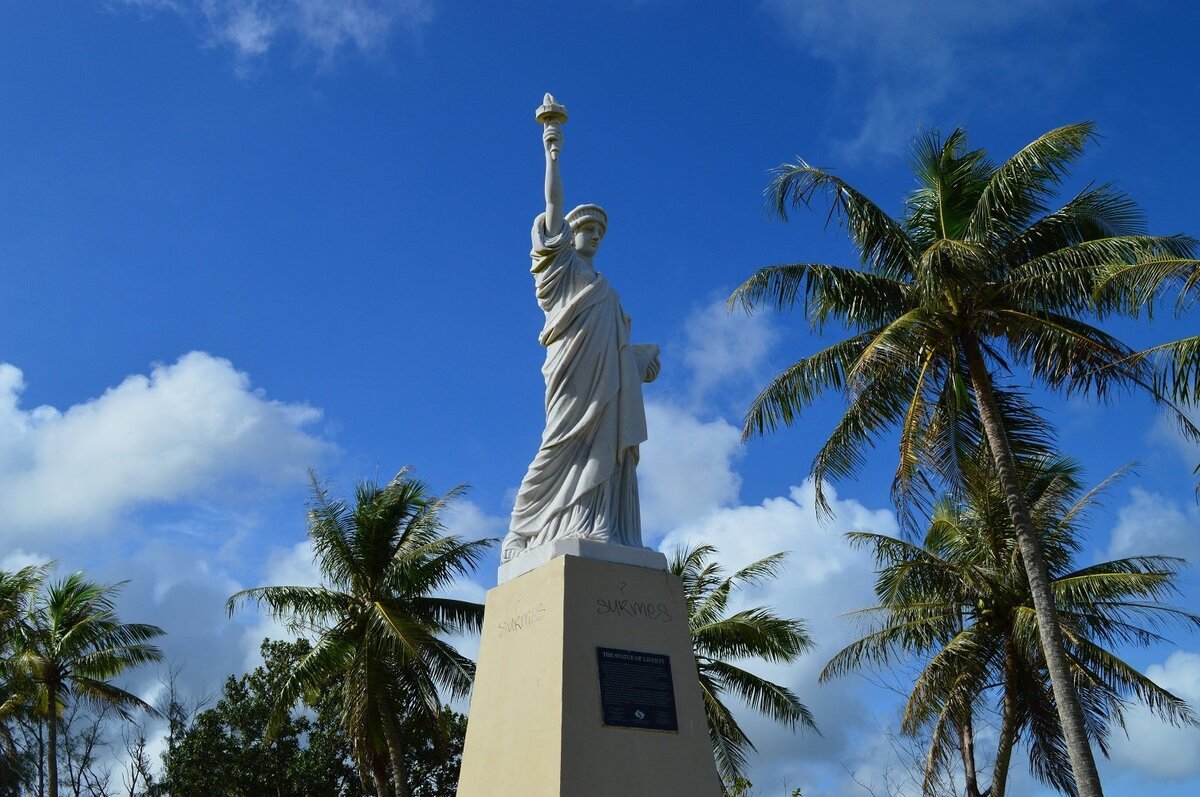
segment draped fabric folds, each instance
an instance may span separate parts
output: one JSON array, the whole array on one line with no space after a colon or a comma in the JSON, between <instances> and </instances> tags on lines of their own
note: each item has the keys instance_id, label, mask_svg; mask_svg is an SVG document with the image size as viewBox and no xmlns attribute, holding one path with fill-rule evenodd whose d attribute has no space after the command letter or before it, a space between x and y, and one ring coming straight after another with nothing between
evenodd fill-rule
<instances>
[{"instance_id":1,"label":"draped fabric folds","mask_svg":"<svg viewBox=\"0 0 1200 797\"><path fill-rule=\"evenodd\" d=\"M576 253L570 226L564 223L559 235L548 236L543 213L533 223L532 269L537 299L547 318L539 340L547 349L544 365L546 423L540 447L520 487L504 544L505 561L526 549L557 539L577 537L641 546L640 514L636 476L639 446L647 437L642 391L642 368L630 342L630 322L609 282Z\"/></svg>"}]
</instances>

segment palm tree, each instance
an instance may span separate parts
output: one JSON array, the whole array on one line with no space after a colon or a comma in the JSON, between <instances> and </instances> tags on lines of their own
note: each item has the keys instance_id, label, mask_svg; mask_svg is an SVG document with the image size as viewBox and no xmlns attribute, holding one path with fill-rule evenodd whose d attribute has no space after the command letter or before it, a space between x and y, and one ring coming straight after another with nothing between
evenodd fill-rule
<instances>
[{"instance_id":1,"label":"palm tree","mask_svg":"<svg viewBox=\"0 0 1200 797\"><path fill-rule=\"evenodd\" d=\"M793 729L798 723L814 730L818 729L811 714L792 691L731 664L728 659L755 658L773 662L791 663L814 646L802 620L782 618L768 607L757 607L726 615L730 597L738 587L753 585L777 576L787 555L783 552L763 558L726 577L720 564L709 560L718 554L711 544L693 548L683 547L675 551L668 567L682 582L712 747L726 790L743 778L747 752L755 749L722 697L731 692L759 712Z\"/></svg>"},{"instance_id":2,"label":"palm tree","mask_svg":"<svg viewBox=\"0 0 1200 797\"><path fill-rule=\"evenodd\" d=\"M968 797L1004 797L1012 752L1019 739L1027 740L1031 771L1042 781L1071 794L1074 784L1037 634L1028 578L1020 562L1012 524L990 456L983 454L964 467L964 481L957 496L939 501L922 545L884 535L856 531L848 536L853 545L873 549L879 569L875 590L880 604L858 613L874 620L870 633L836 654L822 673L822 680L865 666L910 659L922 665L904 710L902 730L911 735L929 731L930 745L924 774L927 792L945 771L955 750L960 754ZM1138 699L1169 722L1197 722L1187 703L1154 683L1110 651L1114 644L1146 645L1163 639L1157 631L1171 621L1200 628L1200 616L1164 605L1162 599L1178 591L1175 582L1182 560L1159 556L1130 557L1073 570L1082 516L1113 477L1081 497L1077 465L1067 459L1031 461L1023 470L1024 496L1043 545L1072 675L1079 690L1090 734L1104 752L1110 725L1122 726L1126 700ZM993 696L1000 723L990 789L981 789L976 771L974 721Z\"/></svg>"},{"instance_id":3,"label":"palm tree","mask_svg":"<svg viewBox=\"0 0 1200 797\"><path fill-rule=\"evenodd\" d=\"M1132 386L1152 387L1150 369L1125 344L1088 322L1095 287L1114 264L1171 261L1191 257L1195 242L1182 236L1148 236L1134 202L1108 185L1089 186L1055 210L1049 210L1057 188L1093 136L1093 125L1084 123L1051 130L996 167L981 150L969 150L962 129L943 139L934 132L918 140L912 162L919 186L908 199L905 218L898 222L842 179L802 161L781 166L767 192L777 214L786 219L788 208L809 204L817 194L826 193L860 253L863 269L801 263L762 268L736 290L729 301L751 310L764 302L786 309L801 300L815 328L835 320L849 329L850 336L791 365L760 393L747 412L744 433L748 438L792 423L804 408L828 390L845 393L849 406L812 463L820 505L827 511L822 487L827 478L853 475L865 460L865 453L890 429L899 429L899 463L892 489L905 524L910 527L923 486L941 479L952 483L963 454L985 441L996 468L1028 575L1041 638L1077 784L1083 797L1102 795L1081 704L1072 686L1046 565L1020 486L1014 457L1027 450L1049 450L1050 427L1021 394L1013 390L1005 375L1020 366L1039 385L1107 397ZM1199 431L1181 416L1190 434Z\"/></svg>"},{"instance_id":4,"label":"palm tree","mask_svg":"<svg viewBox=\"0 0 1200 797\"><path fill-rule=\"evenodd\" d=\"M111 680L133 667L162 660L162 652L150 642L165 633L155 625L122 623L117 615L114 600L123 584L101 585L78 571L36 593L29 602L28 613L17 628L12 667L33 688L34 712L46 722L48 797L58 797L57 751L59 718L68 703L81 700L98 706L113 707L124 719L137 709L155 713L155 709L137 696L113 684ZM41 585L39 577L28 582L35 588Z\"/></svg>"},{"instance_id":5,"label":"palm tree","mask_svg":"<svg viewBox=\"0 0 1200 797\"><path fill-rule=\"evenodd\" d=\"M50 569L49 565L25 567L13 573L0 570L0 770L7 778L20 769L19 755L10 724L12 720L28 716L31 685L14 665L13 656L22 621L27 617L32 598L40 589Z\"/></svg>"},{"instance_id":6,"label":"palm tree","mask_svg":"<svg viewBox=\"0 0 1200 797\"><path fill-rule=\"evenodd\" d=\"M456 698L468 694L475 666L444 640L443 636L481 628L483 606L432 594L473 570L493 540L465 542L454 536L444 536L439 514L461 489L436 498L404 469L384 488L368 481L358 485L355 506L331 498L313 475L307 531L325 586L268 586L245 590L230 597L227 607L231 615L245 599L265 604L274 618L286 622L292 630L314 635L314 645L283 684L268 732L269 736L301 695L332 686L340 692L340 719L351 740L354 757L365 786L369 772L381 797L390 792L407 796L405 749L398 722L400 716L424 721L432 734L441 727L440 687Z\"/></svg>"}]
</instances>

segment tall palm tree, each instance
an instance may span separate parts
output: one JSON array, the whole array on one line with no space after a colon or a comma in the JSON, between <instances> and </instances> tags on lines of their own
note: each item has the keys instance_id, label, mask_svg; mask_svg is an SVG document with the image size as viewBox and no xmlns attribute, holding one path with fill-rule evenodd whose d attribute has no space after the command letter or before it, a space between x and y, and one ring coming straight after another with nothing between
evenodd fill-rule
<instances>
[{"instance_id":1,"label":"tall palm tree","mask_svg":"<svg viewBox=\"0 0 1200 797\"><path fill-rule=\"evenodd\" d=\"M771 682L730 663L729 659L753 659L789 663L814 647L803 621L781 617L768 607L757 607L727 614L730 598L736 589L777 577L787 555L781 552L755 562L728 576L714 558L718 552L711 544L694 547L681 547L675 551L668 567L682 582L712 747L727 790L743 776L747 753L755 748L722 698L731 692L759 712L793 729L799 724L817 730L812 714L789 688Z\"/></svg>"},{"instance_id":2,"label":"tall palm tree","mask_svg":"<svg viewBox=\"0 0 1200 797\"><path fill-rule=\"evenodd\" d=\"M861 269L802 262L761 269L736 290L729 300L750 310L766 302L785 309L800 300L815 328L836 320L850 330L850 336L791 365L760 393L747 412L744 434L751 437L792 423L806 406L828 391L845 392L849 406L811 465L821 507L827 508L821 487L827 478L852 476L887 430L899 429L899 462L892 490L906 525L912 527L912 509L925 483L954 479L962 454L984 441L994 461L1030 583L1041 638L1077 784L1083 797L1100 797L1102 790L1087 734L1084 711L1072 685L1046 564L1020 487L1014 451L1048 449L1051 429L1022 395L1013 390L1006 375L1019 367L1038 385L1108 397L1130 386L1152 387L1150 370L1127 345L1090 323L1094 289L1112 265L1191 258L1195 242L1182 236L1147 236L1134 202L1108 185L1089 186L1053 211L1056 189L1093 136L1093 125L1085 123L1050 130L997 167L981 150L968 150L964 131L925 135L916 144L912 163L919 187L909 196L904 219L896 220L843 180L803 161L781 166L767 192L777 214L786 219L788 208L809 204L817 194L827 195L861 255ZM1190 434L1199 431L1180 415Z\"/></svg>"},{"instance_id":3,"label":"tall palm tree","mask_svg":"<svg viewBox=\"0 0 1200 797\"><path fill-rule=\"evenodd\" d=\"M874 621L871 632L835 655L822 673L822 680L868 665L885 665L905 658L921 662L921 670L904 709L903 732L931 732L925 772L926 791L943 774L955 750L960 754L968 797L1004 796L1011 757L1019 738L1027 740L1031 770L1040 780L1070 794L1073 782L1037 636L1028 579L1020 563L1011 521L989 456L967 465L960 493L939 503L921 546L885 535L857 532L848 535L854 545L872 549L880 568L875 589L880 604L858 613ZM1114 644L1149 644L1163 639L1157 631L1172 621L1200 628L1200 616L1164 605L1163 599L1177 591L1175 580L1183 560L1159 556L1138 556L1072 569L1080 544L1080 520L1109 480L1081 497L1077 464L1065 459L1030 462L1023 475L1024 496L1042 540L1073 676L1081 692L1088 728L1103 751L1111 723L1123 726L1123 709L1128 698L1140 700L1169 722L1197 722L1186 702L1154 683L1108 649ZM975 718L992 704L1001 719L990 787L982 790L976 771Z\"/></svg>"},{"instance_id":4,"label":"tall palm tree","mask_svg":"<svg viewBox=\"0 0 1200 797\"><path fill-rule=\"evenodd\" d=\"M57 747L59 718L69 702L80 701L114 708L125 719L136 709L156 713L154 708L132 693L110 682L130 668L162 660L162 653L151 641L165 633L155 625L120 622L114 602L122 584L104 585L90 580L79 571L38 591L30 601L28 612L18 628L12 661L15 671L34 688L34 712L46 722L48 797L58 797ZM40 584L35 578L30 585Z\"/></svg>"},{"instance_id":5,"label":"tall palm tree","mask_svg":"<svg viewBox=\"0 0 1200 797\"><path fill-rule=\"evenodd\" d=\"M483 605L433 594L474 570L493 540L463 542L457 537L444 535L439 513L461 490L436 498L404 469L385 488L366 481L357 486L355 506L331 498L313 475L307 531L325 586L268 586L245 590L228 599L229 613L247 599L266 605L272 616L296 631L314 636L313 646L281 688L269 735L303 694L332 685L340 692L341 721L351 740L356 765L365 784L369 772L379 795L407 795L405 748L397 720L400 716L424 720L432 734L440 728L441 706L439 687L458 697L468 694L475 666L445 641L444 636L481 628Z\"/></svg>"}]
</instances>

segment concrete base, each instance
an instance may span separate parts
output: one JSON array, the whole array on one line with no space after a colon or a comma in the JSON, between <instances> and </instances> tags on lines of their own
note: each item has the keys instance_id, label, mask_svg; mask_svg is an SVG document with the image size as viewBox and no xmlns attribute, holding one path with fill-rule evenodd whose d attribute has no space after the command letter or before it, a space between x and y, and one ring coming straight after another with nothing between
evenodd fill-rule
<instances>
[{"instance_id":1,"label":"concrete base","mask_svg":"<svg viewBox=\"0 0 1200 797\"><path fill-rule=\"evenodd\" d=\"M500 565L498 572L498 584L504 584L520 575L540 567L556 557L567 555L627 564L659 570L667 570L666 554L647 548L636 547L580 538L558 539L533 548Z\"/></svg>"},{"instance_id":2,"label":"concrete base","mask_svg":"<svg viewBox=\"0 0 1200 797\"><path fill-rule=\"evenodd\" d=\"M457 797L719 797L721 791L707 730L681 584L672 573L649 568L564 554L489 591ZM603 724L597 647L669 656L678 731L660 731Z\"/></svg>"}]
</instances>

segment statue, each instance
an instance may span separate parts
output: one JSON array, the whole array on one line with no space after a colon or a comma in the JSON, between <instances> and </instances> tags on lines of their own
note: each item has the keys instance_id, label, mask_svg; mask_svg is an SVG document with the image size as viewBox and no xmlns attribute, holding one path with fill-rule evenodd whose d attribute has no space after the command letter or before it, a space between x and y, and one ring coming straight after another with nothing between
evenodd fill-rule
<instances>
[{"instance_id":1,"label":"statue","mask_svg":"<svg viewBox=\"0 0 1200 797\"><path fill-rule=\"evenodd\" d=\"M641 547L640 513L636 474L640 445L647 437L641 383L654 381L660 370L658 345L630 343L630 320L621 307L617 294L602 274L594 270L593 260L607 227L607 213L597 205L584 204L565 214L559 160L567 111L548 93L535 118L544 125L546 211L535 219L532 231L532 269L537 300L547 319L539 340L547 350L544 364L546 424L539 449L521 485L503 546L502 561L509 561L526 550L558 539L581 538Z\"/></svg>"}]
</instances>

